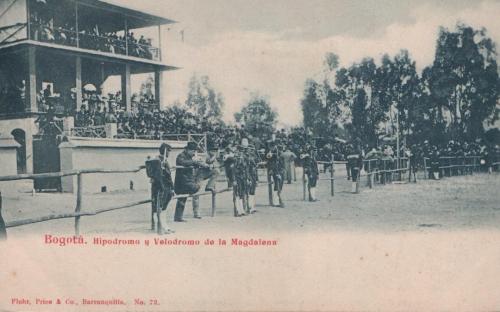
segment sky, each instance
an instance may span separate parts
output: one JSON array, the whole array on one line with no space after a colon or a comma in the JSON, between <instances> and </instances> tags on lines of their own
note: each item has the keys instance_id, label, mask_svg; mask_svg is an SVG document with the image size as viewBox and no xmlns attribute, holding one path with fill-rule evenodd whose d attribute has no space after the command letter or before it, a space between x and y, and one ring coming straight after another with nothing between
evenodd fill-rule
<instances>
[{"instance_id":1,"label":"sky","mask_svg":"<svg viewBox=\"0 0 500 312\"><path fill-rule=\"evenodd\" d=\"M453 29L457 22L464 22L476 28L485 27L489 35L496 43L500 43L500 1L430 0L417 1L403 0L364 0L169 0L105 0L112 3L129 7L171 19L178 23L163 26L162 37L163 61L181 69L164 73L164 93L163 104L169 105L177 100L184 103L187 94L189 78L194 74L209 76L212 86L225 97L224 120L234 121L233 115L244 106L253 91L268 96L272 107L278 112L280 125L287 126L300 124L302 120L300 104L307 78L323 80L323 61L326 53L333 52L340 57L340 66L348 66L366 57L372 57L378 62L383 54L395 55L400 49L407 49L420 70L432 63L439 27L444 26Z\"/></svg>"}]
</instances>

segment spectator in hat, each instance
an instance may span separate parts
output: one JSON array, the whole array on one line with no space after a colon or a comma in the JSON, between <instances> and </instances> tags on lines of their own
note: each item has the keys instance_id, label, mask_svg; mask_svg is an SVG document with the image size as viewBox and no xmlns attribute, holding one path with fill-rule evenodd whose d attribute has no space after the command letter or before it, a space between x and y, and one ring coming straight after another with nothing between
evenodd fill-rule
<instances>
[{"instance_id":1,"label":"spectator in hat","mask_svg":"<svg viewBox=\"0 0 500 312\"><path fill-rule=\"evenodd\" d=\"M151 193L152 211L151 220L152 230L155 230L154 214L157 214L157 233L159 234L172 233L173 231L167 228L164 228L161 221L161 212L165 210L174 195L174 187L172 179L171 172L167 159L171 148L170 144L162 143L159 149L159 156L154 159L148 159L146 162L146 171L149 178L151 178Z\"/></svg>"},{"instance_id":2,"label":"spectator in hat","mask_svg":"<svg viewBox=\"0 0 500 312\"><path fill-rule=\"evenodd\" d=\"M197 147L196 143L192 142L188 142L183 152L178 155L176 159L176 166L180 166L182 168L177 168L176 173L174 186L176 194L182 195L185 194L192 195L199 191L200 187L197 178L196 170L200 168L208 168L209 166L204 162L193 159L196 153ZM174 219L175 222L186 222L183 218L183 214L187 197L180 197L177 201ZM193 210L194 218L200 219L199 210L199 202L198 197L193 197Z\"/></svg>"},{"instance_id":3,"label":"spectator in hat","mask_svg":"<svg viewBox=\"0 0 500 312\"><path fill-rule=\"evenodd\" d=\"M215 192L216 190L216 181L219 174L219 165L217 160L219 147L216 143L212 143L207 146L208 151L205 160L206 167L200 168L197 172L197 181L208 180L207 184L204 191L208 191Z\"/></svg>"},{"instance_id":4,"label":"spectator in hat","mask_svg":"<svg viewBox=\"0 0 500 312\"><path fill-rule=\"evenodd\" d=\"M292 179L292 175L294 168L294 162L297 157L290 149L290 147L286 146L285 146L283 151L280 156L283 158L284 167L285 171L285 175L284 179L286 179L287 183L287 184L291 184Z\"/></svg>"}]
</instances>

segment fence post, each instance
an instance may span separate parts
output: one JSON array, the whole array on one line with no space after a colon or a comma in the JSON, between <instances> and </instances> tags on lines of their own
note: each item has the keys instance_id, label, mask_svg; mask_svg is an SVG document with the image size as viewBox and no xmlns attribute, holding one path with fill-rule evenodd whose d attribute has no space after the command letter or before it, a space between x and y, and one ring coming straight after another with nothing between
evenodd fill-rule
<instances>
[{"instance_id":1,"label":"fence post","mask_svg":"<svg viewBox=\"0 0 500 312\"><path fill-rule=\"evenodd\" d=\"M368 163L369 164L368 167L368 185L371 190L373 188L374 178L374 172L372 171L371 164L371 160L369 160Z\"/></svg>"},{"instance_id":2,"label":"fence post","mask_svg":"<svg viewBox=\"0 0 500 312\"><path fill-rule=\"evenodd\" d=\"M331 191L331 195L333 198L334 194L334 156L332 153L331 160L330 181Z\"/></svg>"},{"instance_id":3,"label":"fence post","mask_svg":"<svg viewBox=\"0 0 500 312\"><path fill-rule=\"evenodd\" d=\"M0 191L0 240L6 240L7 238L6 228L4 220L2 216L2 195Z\"/></svg>"},{"instance_id":4,"label":"fence post","mask_svg":"<svg viewBox=\"0 0 500 312\"><path fill-rule=\"evenodd\" d=\"M426 162L426 158L424 155L423 159L424 169L424 179L428 179L427 167Z\"/></svg>"},{"instance_id":5,"label":"fence post","mask_svg":"<svg viewBox=\"0 0 500 312\"><path fill-rule=\"evenodd\" d=\"M296 172L296 167L295 162L296 161L292 162L293 168L293 179L295 183L297 181Z\"/></svg>"},{"instance_id":6,"label":"fence post","mask_svg":"<svg viewBox=\"0 0 500 312\"><path fill-rule=\"evenodd\" d=\"M386 183L387 176L386 167L386 160L382 160L383 166L383 183L381 184L385 185Z\"/></svg>"},{"instance_id":7,"label":"fence post","mask_svg":"<svg viewBox=\"0 0 500 312\"><path fill-rule=\"evenodd\" d=\"M471 176L473 173L475 169L476 171L476 158L474 155L473 160L473 168L472 166Z\"/></svg>"},{"instance_id":8,"label":"fence post","mask_svg":"<svg viewBox=\"0 0 500 312\"><path fill-rule=\"evenodd\" d=\"M77 178L77 198L76 202L75 213L79 213L81 211L82 201L82 173L78 171ZM80 216L76 216L75 219L75 235L80 235Z\"/></svg>"},{"instance_id":9,"label":"fence post","mask_svg":"<svg viewBox=\"0 0 500 312\"><path fill-rule=\"evenodd\" d=\"M269 201L269 205L272 206L274 205L273 200L273 186L271 177L268 166L267 168L266 166L267 179L268 183L268 189Z\"/></svg>"},{"instance_id":10,"label":"fence post","mask_svg":"<svg viewBox=\"0 0 500 312\"><path fill-rule=\"evenodd\" d=\"M371 159L368 159L367 162L367 167L365 164L365 172L367 172L367 180L368 178L367 184L370 189L372 188L372 183L371 178L372 176L371 171L372 173L371 166Z\"/></svg>"},{"instance_id":11,"label":"fence post","mask_svg":"<svg viewBox=\"0 0 500 312\"><path fill-rule=\"evenodd\" d=\"M304 164L302 167L303 172L302 176L303 186L303 201L306 201L306 189L307 191L306 184L306 177L304 168Z\"/></svg>"},{"instance_id":12,"label":"fence post","mask_svg":"<svg viewBox=\"0 0 500 312\"><path fill-rule=\"evenodd\" d=\"M214 217L215 216L216 204L216 193L214 192L212 192L211 199L212 197L211 206L211 217Z\"/></svg>"}]
</instances>

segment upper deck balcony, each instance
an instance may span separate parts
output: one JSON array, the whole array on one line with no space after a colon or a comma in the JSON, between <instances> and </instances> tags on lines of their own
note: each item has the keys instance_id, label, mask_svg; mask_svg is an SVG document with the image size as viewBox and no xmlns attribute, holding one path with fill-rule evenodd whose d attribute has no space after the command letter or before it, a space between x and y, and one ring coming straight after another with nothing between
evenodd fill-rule
<instances>
[{"instance_id":1,"label":"upper deck balcony","mask_svg":"<svg viewBox=\"0 0 500 312\"><path fill-rule=\"evenodd\" d=\"M6 0L0 2L0 46L28 40L47 44L101 52L110 56L125 56L158 62L162 61L161 48L161 25L175 23L172 20L96 0Z\"/></svg>"}]
</instances>

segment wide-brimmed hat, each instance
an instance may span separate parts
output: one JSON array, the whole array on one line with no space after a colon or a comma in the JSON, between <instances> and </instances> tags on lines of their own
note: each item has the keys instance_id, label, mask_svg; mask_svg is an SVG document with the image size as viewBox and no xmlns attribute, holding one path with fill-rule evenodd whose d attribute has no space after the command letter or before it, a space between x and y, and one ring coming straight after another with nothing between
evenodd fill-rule
<instances>
[{"instance_id":1,"label":"wide-brimmed hat","mask_svg":"<svg viewBox=\"0 0 500 312\"><path fill-rule=\"evenodd\" d=\"M169 151L173 148L168 144L166 143L162 143L159 149L160 154L164 154L166 150L167 151Z\"/></svg>"}]
</instances>

